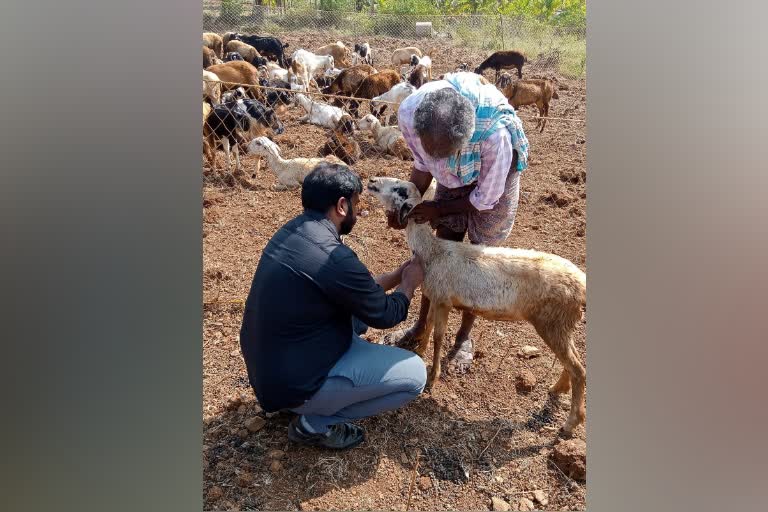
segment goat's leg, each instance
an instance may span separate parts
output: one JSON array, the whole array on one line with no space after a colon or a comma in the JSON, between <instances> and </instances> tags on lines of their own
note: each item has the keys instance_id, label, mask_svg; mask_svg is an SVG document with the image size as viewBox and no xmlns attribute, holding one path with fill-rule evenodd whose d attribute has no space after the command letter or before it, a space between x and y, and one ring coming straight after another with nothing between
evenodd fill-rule
<instances>
[{"instance_id":1,"label":"goat's leg","mask_svg":"<svg viewBox=\"0 0 768 512\"><path fill-rule=\"evenodd\" d=\"M568 371L564 368L562 371L558 381L549 388L549 393L554 394L565 394L571 390L571 384L570 375Z\"/></svg>"},{"instance_id":2,"label":"goat's leg","mask_svg":"<svg viewBox=\"0 0 768 512\"><path fill-rule=\"evenodd\" d=\"M549 104L545 102L543 105L544 109L543 119L542 121L541 132L545 131L544 130L544 127L546 123L546 120L548 116L549 106Z\"/></svg>"},{"instance_id":3,"label":"goat's leg","mask_svg":"<svg viewBox=\"0 0 768 512\"><path fill-rule=\"evenodd\" d=\"M570 378L571 396L571 404L568 418L562 428L563 434L570 437L575 427L584 422L585 418L584 395L585 397L586 373L570 338L570 333L564 334L557 334L543 339L554 352L564 367L563 372L567 372ZM559 390L565 388L563 373L552 388Z\"/></svg>"},{"instance_id":4,"label":"goat's leg","mask_svg":"<svg viewBox=\"0 0 768 512\"><path fill-rule=\"evenodd\" d=\"M430 309L430 301L422 292L422 297L418 317L416 322L411 328L407 330L399 340L397 340L396 345L402 348L411 349L423 343L424 338L430 335L426 331L428 316Z\"/></svg>"},{"instance_id":5,"label":"goat's leg","mask_svg":"<svg viewBox=\"0 0 768 512\"><path fill-rule=\"evenodd\" d=\"M230 172L231 168L230 151L230 142L227 136L222 139L222 144L225 155L226 163L226 168L227 172Z\"/></svg>"},{"instance_id":6,"label":"goat's leg","mask_svg":"<svg viewBox=\"0 0 768 512\"><path fill-rule=\"evenodd\" d=\"M468 371L472 363L474 352L473 344L470 337L470 333L477 316L465 310L462 314L462 321L453 346L449 353L448 359L454 362L457 370L461 373Z\"/></svg>"},{"instance_id":7,"label":"goat's leg","mask_svg":"<svg viewBox=\"0 0 768 512\"><path fill-rule=\"evenodd\" d=\"M431 306L429 302L427 302L427 312L426 321L422 336L417 340L419 345L415 348L414 352L421 357L424 358L429 344L430 334L434 326L434 320L435 308Z\"/></svg>"},{"instance_id":8,"label":"goat's leg","mask_svg":"<svg viewBox=\"0 0 768 512\"><path fill-rule=\"evenodd\" d=\"M451 307L449 304L433 304L431 309L435 311L432 314L434 323L433 350L433 357L432 366L427 381L426 388L431 391L435 383L439 379L441 372L441 353L443 340L446 330L448 317Z\"/></svg>"}]
</instances>

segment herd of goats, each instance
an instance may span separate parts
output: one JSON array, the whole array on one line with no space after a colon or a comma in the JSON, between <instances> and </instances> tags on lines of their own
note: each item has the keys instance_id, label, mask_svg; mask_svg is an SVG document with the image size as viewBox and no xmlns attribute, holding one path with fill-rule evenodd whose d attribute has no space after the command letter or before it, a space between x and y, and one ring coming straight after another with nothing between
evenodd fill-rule
<instances>
[{"instance_id":1,"label":"herd of goats","mask_svg":"<svg viewBox=\"0 0 768 512\"><path fill-rule=\"evenodd\" d=\"M275 36L259 36L228 32L222 35L207 31L203 36L203 150L210 172L216 171L216 150L220 148L224 151L227 173L231 170L233 153L235 160L235 177L247 186L240 168L240 150L266 157L270 169L276 174L282 187L298 187L303 177L321 158L353 165L361 156L360 146L353 136L355 131L370 132L378 151L406 160L413 158L395 123L388 125L385 114L389 109L396 115L400 102L432 78L432 50L425 52L414 46L396 49L389 59L391 69L374 68L373 48L366 42L350 48L340 41L323 46L312 52L302 48L287 57L284 50L289 46ZM558 98L555 83L545 79L522 79L522 69L527 60L522 51L496 51L473 71L480 75L487 69L496 70L495 83L514 108L535 104L539 111L537 128L544 129L551 99ZM292 104L306 112L300 120L331 130L327 141L319 150L318 158L283 160L278 146L264 137L284 132L280 118ZM360 101L369 103L370 113L359 120ZM502 69L517 69L517 81ZM455 70L468 72L469 66L464 62ZM319 98L331 98L330 104Z\"/></svg>"},{"instance_id":2,"label":"herd of goats","mask_svg":"<svg viewBox=\"0 0 768 512\"><path fill-rule=\"evenodd\" d=\"M432 51L424 52L415 47L399 48L391 54L391 69L376 70L370 44L355 44L352 50L339 41L311 51L299 48L288 59L285 55L286 44L272 36L263 37L233 33L203 33L203 112L204 154L209 167L205 173L215 172L215 151L221 146L226 156L227 174L248 187L249 183L240 166L239 150L263 157L278 179L278 188L297 188L317 164L324 161L353 165L360 157L360 148L353 136L355 131L370 132L377 147L383 152L405 160L413 158L396 124L387 124L383 114L390 108L396 116L399 103L432 77ZM532 250L480 246L436 238L429 225L406 221L409 211L424 198L412 183L388 177L370 178L366 188L389 212L396 212L406 224L408 247L425 261L425 278L420 290L431 301L426 328L415 351L424 357L433 330L434 357L427 385L431 388L440 375L440 351L450 309L457 308L491 320L530 322L563 366L560 377L548 390L553 395L571 392L570 412L561 432L568 436L585 420L585 396L586 374L571 336L586 307L586 274L573 263L556 255ZM491 55L473 71L479 75L489 68L496 71L496 84L514 108L535 104L539 110L538 124L543 132L550 100L558 97L554 82L544 79L522 79L522 69L527 60L520 51L500 51ZM270 135L284 132L280 118L291 104L306 111L301 120L330 130L329 138L316 157L285 159ZM359 118L360 100L368 102L370 113ZM236 155L235 173L230 173L232 152ZM516 68L517 80L502 70ZM314 99L322 96L332 98L330 104ZM470 68L463 63L459 69L466 72Z\"/></svg>"}]
</instances>

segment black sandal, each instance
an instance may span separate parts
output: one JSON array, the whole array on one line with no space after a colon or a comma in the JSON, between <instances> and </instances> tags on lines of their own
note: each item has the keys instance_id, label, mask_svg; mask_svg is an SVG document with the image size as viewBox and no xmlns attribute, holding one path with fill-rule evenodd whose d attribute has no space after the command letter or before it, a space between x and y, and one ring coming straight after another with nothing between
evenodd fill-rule
<instances>
[{"instance_id":1,"label":"black sandal","mask_svg":"<svg viewBox=\"0 0 768 512\"><path fill-rule=\"evenodd\" d=\"M365 438L365 432L363 428L351 423L342 423L331 426L327 432L322 434L307 432L302 426L300 422L301 416L297 416L290 423L288 429L288 438L292 441L312 446L318 446L338 450L342 450L352 448L363 442Z\"/></svg>"}]
</instances>

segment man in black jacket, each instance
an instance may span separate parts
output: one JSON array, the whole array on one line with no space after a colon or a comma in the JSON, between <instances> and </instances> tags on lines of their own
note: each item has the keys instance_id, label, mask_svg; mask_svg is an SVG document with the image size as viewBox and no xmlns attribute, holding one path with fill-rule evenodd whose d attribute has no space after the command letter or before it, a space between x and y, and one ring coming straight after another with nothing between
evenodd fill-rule
<instances>
[{"instance_id":1,"label":"man in black jacket","mask_svg":"<svg viewBox=\"0 0 768 512\"><path fill-rule=\"evenodd\" d=\"M322 163L304 179L302 190L303 213L280 228L266 246L256 270L246 304L240 338L250 383L263 409L268 412L289 409L300 414L290 423L288 435L291 440L308 444L340 449L355 446L364 440L364 429L349 422L403 406L421 393L426 381L425 365L417 355L400 348L370 343L358 337L370 326L383 329L392 327L406 319L411 298L424 277L421 261L414 259L407 261L394 271L373 277L354 252L342 242L340 236L350 233L357 219L356 212L362 187L359 177L346 166ZM397 291L388 295L385 291L396 287Z\"/></svg>"}]
</instances>

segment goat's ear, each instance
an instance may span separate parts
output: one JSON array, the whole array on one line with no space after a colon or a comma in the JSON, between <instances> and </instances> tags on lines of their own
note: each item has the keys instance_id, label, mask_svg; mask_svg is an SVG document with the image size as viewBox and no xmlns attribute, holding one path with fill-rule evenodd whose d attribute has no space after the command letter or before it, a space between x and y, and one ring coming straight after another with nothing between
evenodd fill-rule
<instances>
[{"instance_id":1,"label":"goat's ear","mask_svg":"<svg viewBox=\"0 0 768 512\"><path fill-rule=\"evenodd\" d=\"M406 224L407 217L410 212L415 206L406 201L402 205L398 213L399 222L402 225Z\"/></svg>"}]
</instances>

